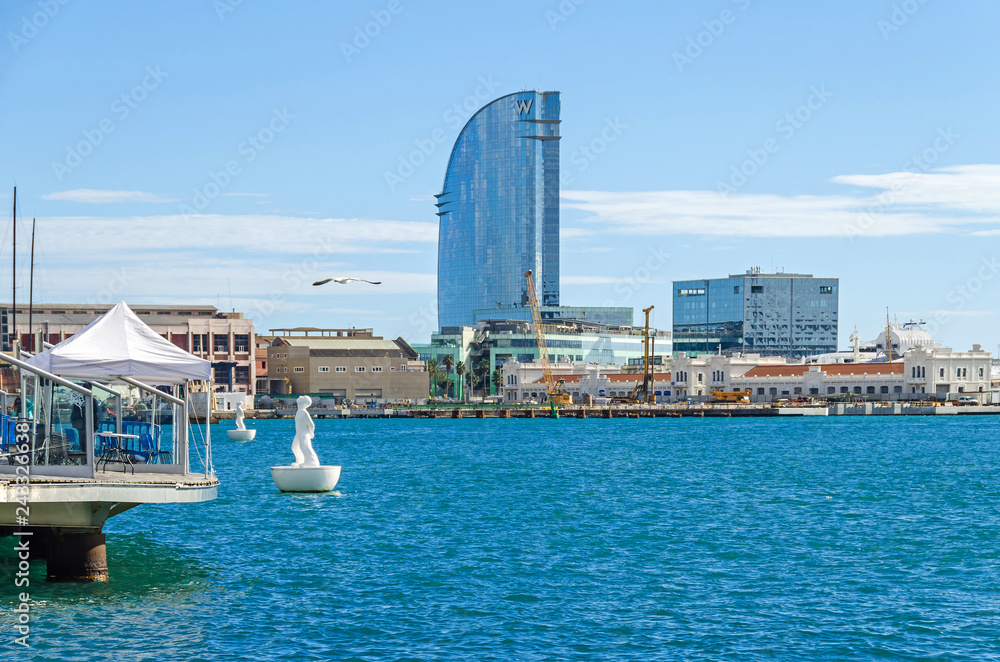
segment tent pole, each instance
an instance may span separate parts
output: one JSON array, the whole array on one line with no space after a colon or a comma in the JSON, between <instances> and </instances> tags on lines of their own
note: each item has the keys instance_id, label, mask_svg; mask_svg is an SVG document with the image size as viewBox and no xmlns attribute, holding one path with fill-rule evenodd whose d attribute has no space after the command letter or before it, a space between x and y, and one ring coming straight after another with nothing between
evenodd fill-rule
<instances>
[{"instance_id":1,"label":"tent pole","mask_svg":"<svg viewBox=\"0 0 1000 662\"><path fill-rule=\"evenodd\" d=\"M207 395L206 414L206 438L205 471L205 477L208 478L210 474L211 456L211 415L214 404L214 394L213 379L210 372L209 383L209 390Z\"/></svg>"}]
</instances>

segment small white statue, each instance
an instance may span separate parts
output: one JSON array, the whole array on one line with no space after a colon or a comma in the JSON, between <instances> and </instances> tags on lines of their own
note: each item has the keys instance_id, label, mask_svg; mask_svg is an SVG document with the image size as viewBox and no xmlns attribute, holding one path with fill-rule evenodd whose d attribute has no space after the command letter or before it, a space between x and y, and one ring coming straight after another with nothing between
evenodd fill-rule
<instances>
[{"instance_id":1,"label":"small white statue","mask_svg":"<svg viewBox=\"0 0 1000 662\"><path fill-rule=\"evenodd\" d=\"M236 430L227 430L227 435L230 440L239 441L252 441L256 434L256 429L247 429L244 422L245 410L245 404L242 402L238 402L236 408L236 416L235 420L236 426Z\"/></svg>"},{"instance_id":2,"label":"small white statue","mask_svg":"<svg viewBox=\"0 0 1000 662\"><path fill-rule=\"evenodd\" d=\"M321 465L317 455L312 447L312 441L315 431L315 425L307 410L312 403L310 396L302 395L296 401L298 407L295 417L295 435L292 442L292 451L296 461L289 466L296 467L317 467Z\"/></svg>"},{"instance_id":3,"label":"small white statue","mask_svg":"<svg viewBox=\"0 0 1000 662\"><path fill-rule=\"evenodd\" d=\"M245 411L245 406L243 402L238 402L236 408L236 426L237 430L243 431L247 430L244 421Z\"/></svg>"}]
</instances>

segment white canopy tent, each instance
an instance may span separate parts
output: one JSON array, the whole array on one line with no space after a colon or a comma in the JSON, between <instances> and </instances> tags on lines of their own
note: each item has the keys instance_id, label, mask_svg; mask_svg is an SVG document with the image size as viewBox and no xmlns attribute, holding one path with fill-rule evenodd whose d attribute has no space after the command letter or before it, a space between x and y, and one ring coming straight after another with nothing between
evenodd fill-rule
<instances>
[{"instance_id":1,"label":"white canopy tent","mask_svg":"<svg viewBox=\"0 0 1000 662\"><path fill-rule=\"evenodd\" d=\"M158 399L162 398L182 408L178 415L184 424L173 425L174 443L172 467L179 465L184 473L188 472L188 432L189 390L181 386L196 381L207 382L210 393L212 370L210 362L192 355L163 338L142 321L124 302L120 302L105 314L66 340L30 358L21 365L22 369L42 371L35 374L51 380L71 380L62 384L77 389L85 397L92 397L91 392L70 382L75 379L86 382L94 389L99 383L103 389L121 394L113 385L123 383L153 395L153 413ZM205 455L202 459L206 476L212 474L210 416L205 420ZM113 436L122 437L123 417L119 407ZM93 427L91 408L85 401L81 407L87 417L86 427ZM93 444L89 444L87 462L92 476L94 469ZM67 472L82 471L85 467L59 467L52 469ZM144 471L160 471L156 466L144 466ZM156 388L170 385L172 393ZM47 407L48 416L52 415L52 409ZM156 424L155 413L151 423Z\"/></svg>"},{"instance_id":2,"label":"white canopy tent","mask_svg":"<svg viewBox=\"0 0 1000 662\"><path fill-rule=\"evenodd\" d=\"M93 379L112 377L126 377L154 385L180 383L187 380L208 381L211 375L211 363L177 347L160 336L141 320L124 302L120 302L105 314L71 337L29 359L29 364L54 374L68 378Z\"/></svg>"}]
</instances>

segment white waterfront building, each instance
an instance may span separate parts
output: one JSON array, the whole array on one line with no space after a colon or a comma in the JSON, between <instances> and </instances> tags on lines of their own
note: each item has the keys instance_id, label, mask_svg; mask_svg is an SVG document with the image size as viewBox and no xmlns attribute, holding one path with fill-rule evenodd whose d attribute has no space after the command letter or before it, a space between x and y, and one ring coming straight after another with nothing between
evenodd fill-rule
<instances>
[{"instance_id":1,"label":"white waterfront building","mask_svg":"<svg viewBox=\"0 0 1000 662\"><path fill-rule=\"evenodd\" d=\"M968 394L985 405L998 399L995 393L1000 385L992 370L992 355L976 344L970 351L956 351L933 341L908 345L904 338L905 355L891 360L853 362L840 357L828 362L789 362L780 357L763 357L757 354L709 355L688 356L682 352L664 365L658 365L653 390L658 402L676 402L680 400L710 401L712 391L751 391L751 402L764 403L784 399L833 397L871 401L910 400L953 400ZM626 371L616 365L565 361L552 364L553 377L564 380L564 387L575 403L584 402L589 395L594 398L626 396L642 377L637 370ZM546 400L546 391L540 363L509 361L502 366L504 403Z\"/></svg>"},{"instance_id":2,"label":"white waterfront building","mask_svg":"<svg viewBox=\"0 0 1000 662\"><path fill-rule=\"evenodd\" d=\"M811 363L787 363L781 359L749 355L687 357L683 353L674 359L671 371L673 399L688 397L708 400L711 391L750 390L752 402L764 402L801 397L857 396L867 400L947 400L970 394L984 404L991 401L991 354L975 344L971 351L959 352L936 343L931 346L919 345L910 348L903 357L892 361Z\"/></svg>"}]
</instances>

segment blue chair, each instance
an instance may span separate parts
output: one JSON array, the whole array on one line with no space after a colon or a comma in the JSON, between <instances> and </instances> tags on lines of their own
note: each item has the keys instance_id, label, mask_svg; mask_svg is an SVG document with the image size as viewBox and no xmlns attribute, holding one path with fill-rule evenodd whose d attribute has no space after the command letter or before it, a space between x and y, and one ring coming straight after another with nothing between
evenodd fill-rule
<instances>
[{"instance_id":1,"label":"blue chair","mask_svg":"<svg viewBox=\"0 0 1000 662\"><path fill-rule=\"evenodd\" d=\"M9 428L10 417L0 413L0 452L4 453L8 452L8 446L13 440Z\"/></svg>"},{"instance_id":2,"label":"blue chair","mask_svg":"<svg viewBox=\"0 0 1000 662\"><path fill-rule=\"evenodd\" d=\"M137 426L135 434L139 436L135 457L144 463L151 464L157 464L164 463L164 458L169 465L171 459L171 452L158 449L160 438L160 431L159 427L148 423L142 423Z\"/></svg>"},{"instance_id":3,"label":"blue chair","mask_svg":"<svg viewBox=\"0 0 1000 662\"><path fill-rule=\"evenodd\" d=\"M0 415L0 449L5 453L13 453L16 448L16 428L17 420L13 417L4 415ZM13 464L13 457L11 461Z\"/></svg>"},{"instance_id":4,"label":"blue chair","mask_svg":"<svg viewBox=\"0 0 1000 662\"><path fill-rule=\"evenodd\" d=\"M62 429L62 433L65 435L66 439L67 446L71 446L80 447L79 442L78 433L76 429L65 425Z\"/></svg>"}]
</instances>

